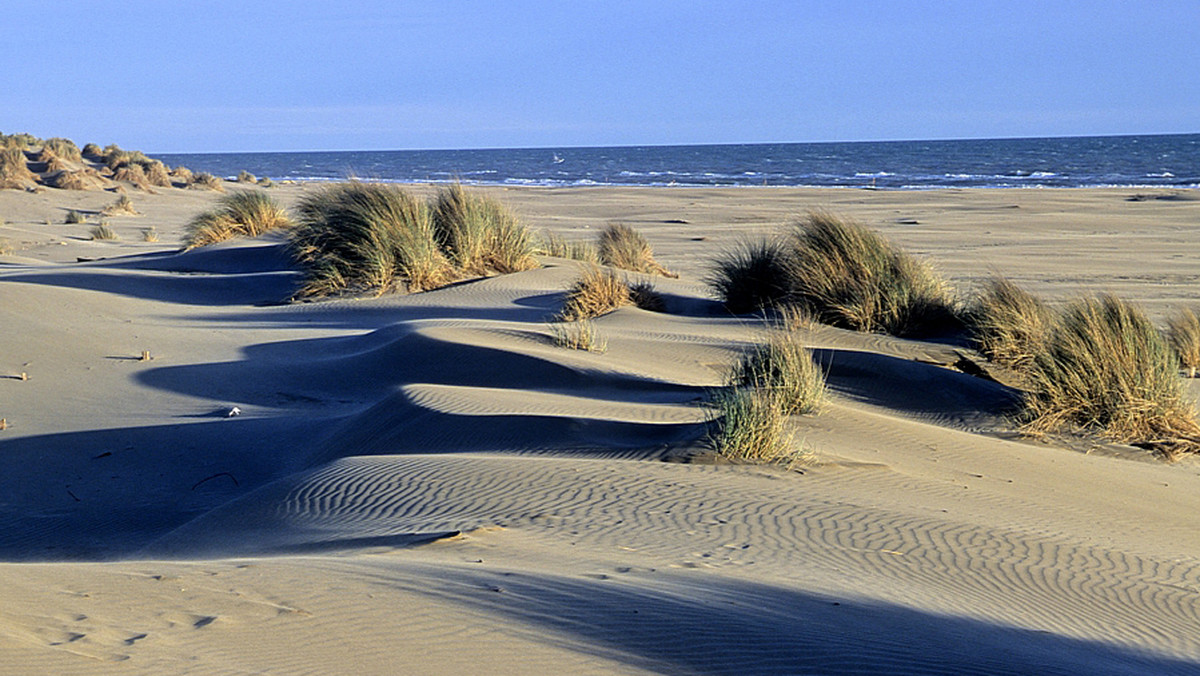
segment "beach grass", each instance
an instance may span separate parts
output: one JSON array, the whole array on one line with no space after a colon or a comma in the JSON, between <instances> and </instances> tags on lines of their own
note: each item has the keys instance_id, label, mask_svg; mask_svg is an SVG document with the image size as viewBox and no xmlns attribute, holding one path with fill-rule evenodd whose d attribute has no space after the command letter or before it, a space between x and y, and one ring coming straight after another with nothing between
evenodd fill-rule
<instances>
[{"instance_id":1,"label":"beach grass","mask_svg":"<svg viewBox=\"0 0 1200 676\"><path fill-rule=\"evenodd\" d=\"M1175 352L1182 367L1187 370L1189 378L1195 378L1200 365L1200 319L1191 308L1183 308L1168 319L1168 324L1166 336L1170 345Z\"/></svg>"},{"instance_id":2,"label":"beach grass","mask_svg":"<svg viewBox=\"0 0 1200 676\"><path fill-rule=\"evenodd\" d=\"M1028 369L1036 355L1044 351L1055 320L1054 314L1044 301L1021 288L1007 278L995 276L986 282L967 315L973 338L979 349L989 360L1020 370Z\"/></svg>"},{"instance_id":3,"label":"beach grass","mask_svg":"<svg viewBox=\"0 0 1200 676\"><path fill-rule=\"evenodd\" d=\"M193 180L193 172L185 166L179 165L170 171L170 175L174 183L184 186L190 186Z\"/></svg>"},{"instance_id":4,"label":"beach grass","mask_svg":"<svg viewBox=\"0 0 1200 676\"><path fill-rule=\"evenodd\" d=\"M788 416L778 398L759 388L730 387L716 391L708 403L710 410L708 428L708 441L719 456L738 462L777 464L793 467L806 461L809 455L795 447L794 438L788 427Z\"/></svg>"},{"instance_id":5,"label":"beach grass","mask_svg":"<svg viewBox=\"0 0 1200 676\"><path fill-rule=\"evenodd\" d=\"M577 321L562 323L551 323L550 326L555 344L560 347L599 353L607 352L607 340L600 332L592 321L587 319Z\"/></svg>"},{"instance_id":6,"label":"beach grass","mask_svg":"<svg viewBox=\"0 0 1200 676\"><path fill-rule=\"evenodd\" d=\"M162 162L158 160L153 160L143 166L144 171L147 183L154 186L165 187L172 187L172 182L170 173L166 165Z\"/></svg>"},{"instance_id":7,"label":"beach grass","mask_svg":"<svg viewBox=\"0 0 1200 676\"><path fill-rule=\"evenodd\" d=\"M187 226L184 238L185 249L209 245L239 237L256 237L272 230L291 227L292 223L285 209L268 196L260 192L238 191L220 197L214 209L199 214Z\"/></svg>"},{"instance_id":8,"label":"beach grass","mask_svg":"<svg viewBox=\"0 0 1200 676\"><path fill-rule=\"evenodd\" d=\"M438 246L432 216L426 203L399 186L351 181L324 187L302 200L297 207L298 221L292 232L291 249L295 258L307 270L307 281L300 291L301 296L325 295L348 290L371 290L379 294L400 285L410 291L434 289L452 281L458 276Z\"/></svg>"},{"instance_id":9,"label":"beach grass","mask_svg":"<svg viewBox=\"0 0 1200 676\"><path fill-rule=\"evenodd\" d=\"M122 194L112 203L104 207L100 212L102 216L133 215L139 215L139 213L134 207L131 199L127 195Z\"/></svg>"},{"instance_id":10,"label":"beach grass","mask_svg":"<svg viewBox=\"0 0 1200 676\"><path fill-rule=\"evenodd\" d=\"M149 181L144 168L141 164L136 164L130 163L117 166L113 171L113 180L129 183L140 189L145 189L149 187Z\"/></svg>"},{"instance_id":11,"label":"beach grass","mask_svg":"<svg viewBox=\"0 0 1200 676\"><path fill-rule=\"evenodd\" d=\"M631 302L638 308L653 312L666 312L666 303L664 297L657 290L649 280L643 280L632 284L626 279L626 284Z\"/></svg>"},{"instance_id":12,"label":"beach grass","mask_svg":"<svg viewBox=\"0 0 1200 676\"><path fill-rule=\"evenodd\" d=\"M602 264L621 269L648 274L672 277L678 277L659 264L654 258L651 246L642 234L630 226L619 223L610 223L600 233L597 243L598 256Z\"/></svg>"},{"instance_id":13,"label":"beach grass","mask_svg":"<svg viewBox=\"0 0 1200 676\"><path fill-rule=\"evenodd\" d=\"M595 265L588 265L580 276L567 291L562 310L558 316L565 321L575 321L597 317L632 303L628 283L613 270Z\"/></svg>"},{"instance_id":14,"label":"beach grass","mask_svg":"<svg viewBox=\"0 0 1200 676\"><path fill-rule=\"evenodd\" d=\"M100 161L103 157L104 151L97 143L86 143L80 151L83 158Z\"/></svg>"},{"instance_id":15,"label":"beach grass","mask_svg":"<svg viewBox=\"0 0 1200 676\"><path fill-rule=\"evenodd\" d=\"M785 299L788 291L787 276L787 252L782 242L777 239L761 239L757 240L742 240L722 252L714 259L706 282L727 310L735 314L743 314L774 306Z\"/></svg>"},{"instance_id":16,"label":"beach grass","mask_svg":"<svg viewBox=\"0 0 1200 676\"><path fill-rule=\"evenodd\" d=\"M194 189L205 189L220 192L225 192L221 179L209 173L203 172L192 173L188 182L188 187Z\"/></svg>"},{"instance_id":17,"label":"beach grass","mask_svg":"<svg viewBox=\"0 0 1200 676\"><path fill-rule=\"evenodd\" d=\"M25 153L20 147L10 146L0 151L0 189L23 189L35 180L35 176L28 167Z\"/></svg>"},{"instance_id":18,"label":"beach grass","mask_svg":"<svg viewBox=\"0 0 1200 676\"><path fill-rule=\"evenodd\" d=\"M240 170L236 179L238 183L256 184L258 181L256 177L251 173L245 170Z\"/></svg>"},{"instance_id":19,"label":"beach grass","mask_svg":"<svg viewBox=\"0 0 1200 676\"><path fill-rule=\"evenodd\" d=\"M143 241L149 243L154 243L159 241L159 235L157 229L153 226L142 229Z\"/></svg>"},{"instance_id":20,"label":"beach grass","mask_svg":"<svg viewBox=\"0 0 1200 676\"><path fill-rule=\"evenodd\" d=\"M70 139L59 137L54 137L45 140L44 145L44 149L50 150L58 157L69 161L78 162L82 160L82 155L81 151L75 143Z\"/></svg>"},{"instance_id":21,"label":"beach grass","mask_svg":"<svg viewBox=\"0 0 1200 676\"><path fill-rule=\"evenodd\" d=\"M509 273L532 269L538 265L533 256L536 250L534 239L525 226L520 223L513 212L493 197L469 191L460 184L456 183L439 190L433 199L432 212L436 238L448 258L466 274Z\"/></svg>"},{"instance_id":22,"label":"beach grass","mask_svg":"<svg viewBox=\"0 0 1200 676\"><path fill-rule=\"evenodd\" d=\"M538 254L548 256L599 264L600 260L598 251L595 245L591 242L568 241L560 235L543 231L537 239L536 248Z\"/></svg>"},{"instance_id":23,"label":"beach grass","mask_svg":"<svg viewBox=\"0 0 1200 676\"><path fill-rule=\"evenodd\" d=\"M85 216L80 212L74 209L70 209L66 214L64 220L65 224L77 224L86 222Z\"/></svg>"},{"instance_id":24,"label":"beach grass","mask_svg":"<svg viewBox=\"0 0 1200 676\"><path fill-rule=\"evenodd\" d=\"M772 331L765 342L755 345L744 353L739 361L734 364L728 376L729 385L733 387L749 387L757 389L776 399L786 415L814 413L818 411L825 396L825 376L823 371L815 362L811 352L792 332Z\"/></svg>"},{"instance_id":25,"label":"beach grass","mask_svg":"<svg viewBox=\"0 0 1200 676\"><path fill-rule=\"evenodd\" d=\"M796 224L786 246L788 301L807 309L823 323L864 332L876 332L902 336L917 336L941 333L961 326L954 296L948 284L928 265L897 248L876 232L854 221L819 211L810 213Z\"/></svg>"},{"instance_id":26,"label":"beach grass","mask_svg":"<svg viewBox=\"0 0 1200 676\"><path fill-rule=\"evenodd\" d=\"M95 241L117 241L119 237L106 221L102 221L97 225L93 226L90 230L91 239Z\"/></svg>"},{"instance_id":27,"label":"beach grass","mask_svg":"<svg viewBox=\"0 0 1200 676\"><path fill-rule=\"evenodd\" d=\"M1178 370L1178 358L1162 335L1138 307L1111 295L1078 299L1065 308L1049 337L1046 349L1035 356L1027 372L1031 386L1024 401L1025 429L1032 434L1075 428L1096 430L1112 440L1147 447L1169 458L1200 449L1200 430L1193 407L1187 402Z\"/></svg>"}]
</instances>

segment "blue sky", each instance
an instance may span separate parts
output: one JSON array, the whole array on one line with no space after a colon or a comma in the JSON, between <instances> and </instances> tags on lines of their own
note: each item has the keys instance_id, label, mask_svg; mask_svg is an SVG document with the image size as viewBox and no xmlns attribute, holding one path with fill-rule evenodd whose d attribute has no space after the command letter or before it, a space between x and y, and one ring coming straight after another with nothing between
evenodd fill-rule
<instances>
[{"instance_id":1,"label":"blue sky","mask_svg":"<svg viewBox=\"0 0 1200 676\"><path fill-rule=\"evenodd\" d=\"M148 2L124 0L117 2L23 2L5 9L6 32L0 50L9 81L0 100L0 129L162 152L445 148L819 141L1200 132L1200 3L1189 1L826 2L822 1L530 1Z\"/></svg>"}]
</instances>

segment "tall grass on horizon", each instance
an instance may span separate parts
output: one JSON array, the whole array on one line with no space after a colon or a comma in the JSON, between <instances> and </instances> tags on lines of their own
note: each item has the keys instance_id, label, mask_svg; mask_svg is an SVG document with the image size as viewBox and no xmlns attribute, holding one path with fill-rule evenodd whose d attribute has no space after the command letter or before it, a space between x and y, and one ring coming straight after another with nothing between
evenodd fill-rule
<instances>
[{"instance_id":1,"label":"tall grass on horizon","mask_svg":"<svg viewBox=\"0 0 1200 676\"><path fill-rule=\"evenodd\" d=\"M1076 428L1097 430L1115 441L1143 446L1170 458L1200 449L1200 430L1193 407L1187 402L1178 370L1178 359L1166 341L1138 307L1108 294L1077 300L1065 308L1048 341L1046 349L1035 356L1027 372L1031 386L1024 403L1025 431L1040 433Z\"/></svg>"},{"instance_id":2,"label":"tall grass on horizon","mask_svg":"<svg viewBox=\"0 0 1200 676\"><path fill-rule=\"evenodd\" d=\"M897 248L876 232L858 223L816 210L796 224L786 247L788 301L808 310L823 323L864 332L880 332L900 336L930 335L961 327L957 306L952 289L930 266Z\"/></svg>"},{"instance_id":3,"label":"tall grass on horizon","mask_svg":"<svg viewBox=\"0 0 1200 676\"><path fill-rule=\"evenodd\" d=\"M400 283L410 292L432 289L453 281L457 274L438 246L431 214L427 204L399 186L367 183L353 181L326 186L302 200L297 207L298 223L292 232L291 247L294 256L307 271L308 279L300 292L301 296L325 295L346 290L364 289L382 293Z\"/></svg>"}]
</instances>

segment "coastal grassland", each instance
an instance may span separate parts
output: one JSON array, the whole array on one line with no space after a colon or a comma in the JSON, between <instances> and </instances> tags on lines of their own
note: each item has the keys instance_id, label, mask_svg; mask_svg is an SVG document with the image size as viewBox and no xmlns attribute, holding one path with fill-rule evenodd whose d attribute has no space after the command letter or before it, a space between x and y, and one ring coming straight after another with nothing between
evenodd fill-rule
<instances>
[{"instance_id":1,"label":"coastal grassland","mask_svg":"<svg viewBox=\"0 0 1200 676\"><path fill-rule=\"evenodd\" d=\"M466 190L461 184L455 183L438 191L432 201L432 214L435 236L445 255L465 274L487 274L493 272L504 274L532 269L538 265L533 256L536 250L534 238L509 209L492 197Z\"/></svg>"},{"instance_id":2,"label":"coastal grassland","mask_svg":"<svg viewBox=\"0 0 1200 676\"><path fill-rule=\"evenodd\" d=\"M301 296L323 295L349 290L370 290L380 294L400 284L411 292L436 288L454 280L458 276L436 241L433 219L427 204L399 186L356 182L347 182L324 187L302 200L297 207L297 226L292 230L291 247L294 257L307 270L307 280L300 292Z\"/></svg>"},{"instance_id":3,"label":"coastal grassland","mask_svg":"<svg viewBox=\"0 0 1200 676\"><path fill-rule=\"evenodd\" d=\"M787 252L782 241L775 239L742 240L717 255L705 280L716 296L729 311L736 314L748 313L777 305L786 298L789 286L787 282Z\"/></svg>"},{"instance_id":4,"label":"coastal grassland","mask_svg":"<svg viewBox=\"0 0 1200 676\"><path fill-rule=\"evenodd\" d=\"M729 387L750 387L778 400L779 406L786 415L814 413L818 411L825 396L825 379L823 370L815 363L812 353L793 333L786 331L772 331L765 342L757 344L745 352L729 371L728 380Z\"/></svg>"},{"instance_id":5,"label":"coastal grassland","mask_svg":"<svg viewBox=\"0 0 1200 676\"><path fill-rule=\"evenodd\" d=\"M641 233L629 226L619 223L611 223L598 235L597 248L600 261L604 265L640 273L673 277L678 277L658 263L654 258L652 249L649 243Z\"/></svg>"},{"instance_id":6,"label":"coastal grassland","mask_svg":"<svg viewBox=\"0 0 1200 676\"><path fill-rule=\"evenodd\" d=\"M980 351L991 361L1024 371L1031 365L1036 355L1044 351L1055 320L1054 314L1045 302L1003 277L994 276L987 281L967 314L972 336Z\"/></svg>"},{"instance_id":7,"label":"coastal grassland","mask_svg":"<svg viewBox=\"0 0 1200 676\"><path fill-rule=\"evenodd\" d=\"M1112 440L1147 447L1170 459L1200 449L1200 430L1193 407L1186 401L1178 371L1178 358L1161 334L1138 307L1111 295L1078 299L1066 307L1051 332L1046 349L1035 355L1027 372L1031 387L1024 401L1025 430L1036 434L1074 428L1097 430Z\"/></svg>"},{"instance_id":8,"label":"coastal grassland","mask_svg":"<svg viewBox=\"0 0 1200 676\"><path fill-rule=\"evenodd\" d=\"M268 196L260 192L238 191L220 197L214 209L199 214L187 226L184 238L184 245L186 249L209 245L239 237L256 237L271 230L289 227L293 224L285 209Z\"/></svg>"},{"instance_id":9,"label":"coastal grassland","mask_svg":"<svg viewBox=\"0 0 1200 676\"><path fill-rule=\"evenodd\" d=\"M1168 319L1168 325L1166 335L1169 343L1178 357L1180 365L1188 371L1188 377L1195 378L1197 371L1200 366L1200 320L1190 308L1183 308Z\"/></svg>"},{"instance_id":10,"label":"coastal grassland","mask_svg":"<svg viewBox=\"0 0 1200 676\"><path fill-rule=\"evenodd\" d=\"M959 327L957 304L951 288L929 265L900 250L876 232L853 221L824 212L811 212L796 225L786 245L788 301L808 310L823 323L858 331L886 333L899 336L931 335Z\"/></svg>"}]
</instances>

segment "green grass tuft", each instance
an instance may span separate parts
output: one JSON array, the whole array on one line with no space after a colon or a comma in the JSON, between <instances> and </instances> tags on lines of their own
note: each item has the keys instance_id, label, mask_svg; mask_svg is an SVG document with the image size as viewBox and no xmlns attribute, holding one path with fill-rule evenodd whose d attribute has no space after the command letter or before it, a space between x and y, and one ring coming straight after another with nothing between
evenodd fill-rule
<instances>
[{"instance_id":1,"label":"green grass tuft","mask_svg":"<svg viewBox=\"0 0 1200 676\"><path fill-rule=\"evenodd\" d=\"M1036 355L1027 372L1031 386L1024 405L1027 431L1038 433L1074 428L1093 429L1118 442L1131 443L1156 450L1169 458L1200 449L1200 431L1192 406L1186 402L1178 372L1178 359L1160 333L1136 306L1110 295L1078 300L1066 308L1051 333L1046 350Z\"/></svg>"},{"instance_id":2,"label":"green grass tuft","mask_svg":"<svg viewBox=\"0 0 1200 676\"><path fill-rule=\"evenodd\" d=\"M777 331L772 333L766 342L755 346L746 352L731 370L728 379L731 386L752 387L778 399L780 406L785 414L805 414L818 412L825 394L825 374L814 361L811 351L806 347L791 333Z\"/></svg>"},{"instance_id":3,"label":"green grass tuft","mask_svg":"<svg viewBox=\"0 0 1200 676\"><path fill-rule=\"evenodd\" d=\"M784 465L790 468L808 461L812 456L796 448L792 434L788 428L788 417L778 399L762 389L734 387L719 390L710 401L709 440L718 455L734 461Z\"/></svg>"}]
</instances>

